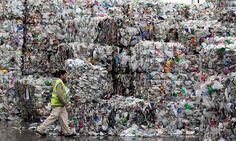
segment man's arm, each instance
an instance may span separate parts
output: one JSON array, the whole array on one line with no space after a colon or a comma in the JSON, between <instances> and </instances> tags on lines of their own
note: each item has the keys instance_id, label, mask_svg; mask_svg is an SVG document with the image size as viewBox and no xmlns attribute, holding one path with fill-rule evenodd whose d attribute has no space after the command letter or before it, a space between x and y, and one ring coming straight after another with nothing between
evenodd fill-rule
<instances>
[{"instance_id":1,"label":"man's arm","mask_svg":"<svg viewBox=\"0 0 236 141\"><path fill-rule=\"evenodd\" d=\"M59 100L62 104L66 105L67 103L63 96L63 89L61 84L58 84L57 89L57 93Z\"/></svg>"}]
</instances>

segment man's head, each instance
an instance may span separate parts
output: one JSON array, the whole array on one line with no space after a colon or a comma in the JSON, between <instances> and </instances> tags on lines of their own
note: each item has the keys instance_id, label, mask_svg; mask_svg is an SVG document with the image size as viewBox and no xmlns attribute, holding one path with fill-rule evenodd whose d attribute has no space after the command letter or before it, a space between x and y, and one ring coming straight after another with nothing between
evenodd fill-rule
<instances>
[{"instance_id":1,"label":"man's head","mask_svg":"<svg viewBox=\"0 0 236 141\"><path fill-rule=\"evenodd\" d=\"M67 76L67 72L64 70L61 70L57 71L55 74L54 72L54 76L59 78L64 82L66 82Z\"/></svg>"}]
</instances>

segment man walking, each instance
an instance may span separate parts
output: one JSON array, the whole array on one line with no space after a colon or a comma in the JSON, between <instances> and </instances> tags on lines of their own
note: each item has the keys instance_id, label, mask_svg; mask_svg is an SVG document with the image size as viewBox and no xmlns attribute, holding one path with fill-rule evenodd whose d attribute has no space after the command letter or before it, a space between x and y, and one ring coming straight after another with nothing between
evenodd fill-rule
<instances>
[{"instance_id":1,"label":"man walking","mask_svg":"<svg viewBox=\"0 0 236 141\"><path fill-rule=\"evenodd\" d=\"M36 132L37 133L41 135L46 135L44 131L47 127L53 123L58 120L62 128L62 133L63 131L64 136L72 136L76 135L72 133L68 125L68 114L66 108L67 106L68 108L67 97L68 89L65 85L66 80L67 76L67 72L65 70L61 70L53 74L58 78L55 83L52 94L51 98L51 102L52 110L49 117L39 126L37 127Z\"/></svg>"}]
</instances>

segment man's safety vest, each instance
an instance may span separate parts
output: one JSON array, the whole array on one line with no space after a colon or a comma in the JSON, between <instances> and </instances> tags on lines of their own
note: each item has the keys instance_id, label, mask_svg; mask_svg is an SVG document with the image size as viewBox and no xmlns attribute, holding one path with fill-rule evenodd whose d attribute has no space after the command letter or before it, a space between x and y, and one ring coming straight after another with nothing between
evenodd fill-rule
<instances>
[{"instance_id":1,"label":"man's safety vest","mask_svg":"<svg viewBox=\"0 0 236 141\"><path fill-rule=\"evenodd\" d=\"M64 83L61 79L57 79L54 86L51 99L51 106L56 107L63 107L64 106L63 102L62 104L58 97L57 92L57 87L60 83L62 86L63 92L63 96L65 100L67 99L67 95L66 90L67 89Z\"/></svg>"}]
</instances>

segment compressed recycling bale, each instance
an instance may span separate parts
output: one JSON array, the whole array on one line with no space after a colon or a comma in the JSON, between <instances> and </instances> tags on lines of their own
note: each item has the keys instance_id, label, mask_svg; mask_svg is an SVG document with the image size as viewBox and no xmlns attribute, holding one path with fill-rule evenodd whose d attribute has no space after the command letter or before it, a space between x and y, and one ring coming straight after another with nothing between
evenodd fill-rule
<instances>
[{"instance_id":1,"label":"compressed recycling bale","mask_svg":"<svg viewBox=\"0 0 236 141\"><path fill-rule=\"evenodd\" d=\"M71 83L70 84L74 91L75 92L74 94L82 98L83 99L95 99L100 98L109 91L110 88L109 85L112 85L111 77L110 79L107 70L104 68L100 66L96 66L89 63L84 62L84 61L79 59L75 59L75 60L70 59L66 61L66 67L69 72L69 79Z\"/></svg>"}]
</instances>

